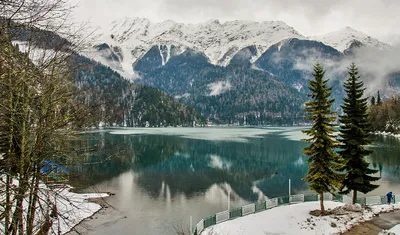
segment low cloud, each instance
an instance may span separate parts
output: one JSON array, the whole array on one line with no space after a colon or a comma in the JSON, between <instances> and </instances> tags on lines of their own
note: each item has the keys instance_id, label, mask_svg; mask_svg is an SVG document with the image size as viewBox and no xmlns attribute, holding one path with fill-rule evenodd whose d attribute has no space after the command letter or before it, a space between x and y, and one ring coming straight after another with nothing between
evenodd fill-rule
<instances>
[{"instance_id":1,"label":"low cloud","mask_svg":"<svg viewBox=\"0 0 400 235\"><path fill-rule=\"evenodd\" d=\"M209 95L212 96L216 96L226 92L230 90L232 87L231 83L228 81L219 81L214 83L208 84L208 88L211 90Z\"/></svg>"},{"instance_id":2,"label":"low cloud","mask_svg":"<svg viewBox=\"0 0 400 235\"><path fill-rule=\"evenodd\" d=\"M353 55L346 56L340 60L336 60L327 58L318 53L314 53L311 51L307 51L304 53L308 53L305 58L297 59L293 67L295 69L306 71L311 74L314 64L318 62L322 65L326 71L325 77L334 80L339 79L342 83L347 77L347 68L354 62L358 68L361 78L364 82L366 89L366 95L373 95L379 90L384 91L389 96L394 95L398 95L400 91L389 89L388 87L389 79L392 74L400 72L400 47L395 47L387 51L382 51L367 47L363 47L354 50Z\"/></svg>"},{"instance_id":3,"label":"low cloud","mask_svg":"<svg viewBox=\"0 0 400 235\"><path fill-rule=\"evenodd\" d=\"M218 19L222 21L235 20L253 20L257 21L274 20L281 20L292 26L306 36L330 32L348 26L353 27L375 37L390 43L398 42L400 31L397 23L400 19L400 5L397 0L372 0L368 1L362 0L342 0L332 1L310 0L255 0L251 1L241 0L206 0L202 1L194 0L154 0L149 5L147 1L139 0L116 0L111 2L107 0L69 0L73 3L79 3L75 16L76 20L93 21L98 25L104 25L122 17L146 17L155 22L159 22L171 19L179 22L190 23L198 23L213 19Z\"/></svg>"}]
</instances>

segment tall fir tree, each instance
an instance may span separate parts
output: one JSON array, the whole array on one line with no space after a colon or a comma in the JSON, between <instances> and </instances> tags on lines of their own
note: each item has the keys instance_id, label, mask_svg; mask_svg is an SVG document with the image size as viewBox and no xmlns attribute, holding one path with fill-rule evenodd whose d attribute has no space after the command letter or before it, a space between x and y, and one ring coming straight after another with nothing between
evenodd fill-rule
<instances>
[{"instance_id":1,"label":"tall fir tree","mask_svg":"<svg viewBox=\"0 0 400 235\"><path fill-rule=\"evenodd\" d=\"M381 105L382 103L382 101L380 95L380 91L378 91L377 98L377 105Z\"/></svg>"},{"instance_id":2,"label":"tall fir tree","mask_svg":"<svg viewBox=\"0 0 400 235\"><path fill-rule=\"evenodd\" d=\"M373 151L366 149L365 146L372 143L371 139L369 137L370 126L369 117L367 112L368 108L368 98L364 98L364 85L360 78L356 65L353 63L348 70L349 77L344 83L344 87L347 95L343 100L342 108L343 110L343 114L340 118L341 125L339 134L341 142L339 153L343 162L340 170L345 172L342 188L341 189L342 193L346 194L353 190L352 203L356 203L357 196L357 192L367 193L377 188L379 186L370 183L379 179L379 177L374 177L370 175L379 172L369 168L370 163L365 160L365 156L370 155Z\"/></svg>"},{"instance_id":3,"label":"tall fir tree","mask_svg":"<svg viewBox=\"0 0 400 235\"><path fill-rule=\"evenodd\" d=\"M338 162L338 157L334 149L339 144L335 138L335 131L334 127L337 126L336 122L336 112L332 111L332 104L334 103L334 99L330 99L332 87L327 87L328 80L323 80L325 72L320 64L317 63L314 67L314 71L313 73L314 79L309 81L309 88L312 93L307 95L313 100L305 103L305 111L309 114L305 118L314 122L310 130L303 130L304 133L311 137L303 140L311 144L303 149L303 154L309 157L307 161L309 165L307 176L303 180L307 181L311 189L318 193L320 196L320 204L321 214L325 213L323 201L324 200L323 193L328 192L332 193L341 187L341 175L335 170L339 167Z\"/></svg>"},{"instance_id":4,"label":"tall fir tree","mask_svg":"<svg viewBox=\"0 0 400 235\"><path fill-rule=\"evenodd\" d=\"M372 95L371 101L371 105L375 105L376 103L375 97L373 96Z\"/></svg>"}]
</instances>

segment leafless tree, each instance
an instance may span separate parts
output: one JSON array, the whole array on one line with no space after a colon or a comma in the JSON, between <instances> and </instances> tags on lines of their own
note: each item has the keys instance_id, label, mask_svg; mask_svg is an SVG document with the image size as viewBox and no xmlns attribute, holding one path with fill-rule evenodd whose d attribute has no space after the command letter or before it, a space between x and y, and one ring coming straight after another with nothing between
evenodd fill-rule
<instances>
[{"instance_id":1,"label":"leafless tree","mask_svg":"<svg viewBox=\"0 0 400 235\"><path fill-rule=\"evenodd\" d=\"M77 90L71 78L70 69L67 61L71 51L77 45L75 29L67 22L73 8L64 0L1 0L0 5L0 153L0 229L0 233L5 234L47 234L52 228L52 221L64 219L57 211L57 201L61 196L49 186L44 186L40 172L41 162L45 159L51 159L57 156L67 156L71 150L70 146L64 143L70 138L74 138L81 127L86 126L87 114L86 107L76 101ZM68 198L64 198L64 202L68 204Z\"/></svg>"}]
</instances>

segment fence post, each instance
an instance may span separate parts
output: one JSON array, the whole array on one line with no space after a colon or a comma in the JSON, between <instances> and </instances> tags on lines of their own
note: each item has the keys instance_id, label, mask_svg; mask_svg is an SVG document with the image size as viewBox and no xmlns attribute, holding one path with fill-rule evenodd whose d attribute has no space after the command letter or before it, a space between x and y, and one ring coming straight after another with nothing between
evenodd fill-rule
<instances>
[{"instance_id":1,"label":"fence post","mask_svg":"<svg viewBox=\"0 0 400 235\"><path fill-rule=\"evenodd\" d=\"M228 211L230 211L230 193L231 193L229 189L228 194Z\"/></svg>"}]
</instances>

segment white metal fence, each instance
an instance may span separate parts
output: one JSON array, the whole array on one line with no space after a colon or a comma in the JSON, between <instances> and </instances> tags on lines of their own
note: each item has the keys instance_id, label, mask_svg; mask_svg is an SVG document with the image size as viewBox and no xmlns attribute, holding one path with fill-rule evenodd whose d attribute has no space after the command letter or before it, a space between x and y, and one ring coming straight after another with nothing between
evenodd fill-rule
<instances>
[{"instance_id":1,"label":"white metal fence","mask_svg":"<svg viewBox=\"0 0 400 235\"><path fill-rule=\"evenodd\" d=\"M197 231L199 235L204 229L204 220L202 219L196 226L196 230L194 231Z\"/></svg>"},{"instance_id":2,"label":"white metal fence","mask_svg":"<svg viewBox=\"0 0 400 235\"><path fill-rule=\"evenodd\" d=\"M382 203L381 201L381 197L379 196L370 196L372 197L367 197L366 200L366 204L369 205L378 205Z\"/></svg>"},{"instance_id":3,"label":"white metal fence","mask_svg":"<svg viewBox=\"0 0 400 235\"><path fill-rule=\"evenodd\" d=\"M255 212L255 204L253 203L245 206L242 206L242 216L250 214Z\"/></svg>"},{"instance_id":4,"label":"white metal fence","mask_svg":"<svg viewBox=\"0 0 400 235\"><path fill-rule=\"evenodd\" d=\"M266 200L266 209L268 209L278 206L278 198L276 198L272 199Z\"/></svg>"},{"instance_id":5,"label":"white metal fence","mask_svg":"<svg viewBox=\"0 0 400 235\"><path fill-rule=\"evenodd\" d=\"M296 195L290 196L289 201L289 203L299 203L304 202L304 194L298 194L300 195Z\"/></svg>"},{"instance_id":6,"label":"white metal fence","mask_svg":"<svg viewBox=\"0 0 400 235\"><path fill-rule=\"evenodd\" d=\"M327 201L332 201L333 199L333 195L330 193L324 193L323 196L324 200ZM318 201L320 199L320 195L318 195Z\"/></svg>"},{"instance_id":7,"label":"white metal fence","mask_svg":"<svg viewBox=\"0 0 400 235\"><path fill-rule=\"evenodd\" d=\"M229 210L227 210L216 214L216 222L217 224L228 220L230 219L230 214Z\"/></svg>"},{"instance_id":8,"label":"white metal fence","mask_svg":"<svg viewBox=\"0 0 400 235\"><path fill-rule=\"evenodd\" d=\"M250 214L255 213L273 208L278 206L285 205L292 203L298 203L315 201L319 201L319 195L315 194L309 195L299 194L297 195L293 195L270 199L261 202L253 203L241 207L236 209L227 210L201 220L196 226L195 229L194 234L198 235L206 228L225 221ZM356 202L364 206L377 205L386 203L386 196L370 196L372 197L360 198L359 197ZM324 196L324 200L339 201L348 204L352 204L352 198L348 196L344 195L343 196L339 195L334 196L334 195L327 193ZM396 202L396 198L400 199L400 195L394 195L392 202L394 203Z\"/></svg>"}]
</instances>

